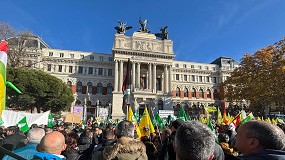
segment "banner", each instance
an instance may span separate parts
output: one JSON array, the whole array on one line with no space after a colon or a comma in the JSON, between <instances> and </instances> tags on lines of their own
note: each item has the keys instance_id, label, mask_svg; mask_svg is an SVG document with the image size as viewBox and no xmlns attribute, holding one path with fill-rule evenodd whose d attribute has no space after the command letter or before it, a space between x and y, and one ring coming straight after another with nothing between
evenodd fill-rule
<instances>
[{"instance_id":1,"label":"banner","mask_svg":"<svg viewBox=\"0 0 285 160\"><path fill-rule=\"evenodd\" d=\"M73 113L78 114L80 114L80 119L83 120L83 116L84 108L81 106L74 106L73 109Z\"/></svg>"},{"instance_id":2,"label":"banner","mask_svg":"<svg viewBox=\"0 0 285 160\"><path fill-rule=\"evenodd\" d=\"M26 115L26 120L29 127L33 124L35 124L42 125L40 124L47 125L48 123L48 117L50 113L50 111L45 112L37 114L34 114L26 112L19 112L8 110L3 110L2 113L2 119L4 123L2 124L6 127L13 126L17 125L20 120L22 120Z\"/></svg>"}]
</instances>

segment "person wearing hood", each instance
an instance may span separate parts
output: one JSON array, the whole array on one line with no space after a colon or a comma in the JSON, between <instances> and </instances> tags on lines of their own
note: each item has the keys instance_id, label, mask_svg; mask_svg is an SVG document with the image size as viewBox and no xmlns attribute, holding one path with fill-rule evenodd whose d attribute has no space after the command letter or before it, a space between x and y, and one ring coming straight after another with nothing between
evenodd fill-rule
<instances>
[{"instance_id":1,"label":"person wearing hood","mask_svg":"<svg viewBox=\"0 0 285 160\"><path fill-rule=\"evenodd\" d=\"M283 131L277 126L266 122L258 121L250 121L243 124L238 128L237 133L235 148L241 152L242 156L237 157L238 159L247 160L285 160L285 152L281 150L284 149L285 145L285 135Z\"/></svg>"}]
</instances>

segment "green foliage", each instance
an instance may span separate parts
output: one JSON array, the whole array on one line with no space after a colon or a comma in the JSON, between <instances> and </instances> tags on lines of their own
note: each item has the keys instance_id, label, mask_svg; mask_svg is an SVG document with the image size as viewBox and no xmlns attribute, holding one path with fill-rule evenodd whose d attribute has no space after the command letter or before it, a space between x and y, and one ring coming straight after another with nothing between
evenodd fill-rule
<instances>
[{"instance_id":1,"label":"green foliage","mask_svg":"<svg viewBox=\"0 0 285 160\"><path fill-rule=\"evenodd\" d=\"M224 97L229 101L237 101L246 100L250 101L250 106L255 108L262 108L266 106L278 106L280 107L285 105L285 91L284 93L285 83L285 39L282 40L272 45L257 51L253 55L249 54L245 54L240 64L240 67L236 69L228 80L224 82L223 87L224 85L225 90Z\"/></svg>"},{"instance_id":2,"label":"green foliage","mask_svg":"<svg viewBox=\"0 0 285 160\"><path fill-rule=\"evenodd\" d=\"M51 110L51 112L57 112L65 110L70 106L73 101L73 94L70 88L59 79L55 77L41 71L37 70L30 69L12 68L7 69L7 79L10 81L21 90L22 94L18 94L7 86L7 98L6 103L7 107L20 110L31 110L36 107L38 111L44 111Z\"/></svg>"}]
</instances>

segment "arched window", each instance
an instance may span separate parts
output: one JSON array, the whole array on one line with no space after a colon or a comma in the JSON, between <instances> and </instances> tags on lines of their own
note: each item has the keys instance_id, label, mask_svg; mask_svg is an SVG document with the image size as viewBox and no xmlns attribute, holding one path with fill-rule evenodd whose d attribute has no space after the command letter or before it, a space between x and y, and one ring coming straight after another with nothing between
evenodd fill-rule
<instances>
[{"instance_id":1,"label":"arched window","mask_svg":"<svg viewBox=\"0 0 285 160\"><path fill-rule=\"evenodd\" d=\"M199 98L204 98L204 92L201 88L199 91Z\"/></svg>"},{"instance_id":2,"label":"arched window","mask_svg":"<svg viewBox=\"0 0 285 160\"><path fill-rule=\"evenodd\" d=\"M112 85L113 84L109 83L107 85L107 94L112 94Z\"/></svg>"},{"instance_id":3,"label":"arched window","mask_svg":"<svg viewBox=\"0 0 285 160\"><path fill-rule=\"evenodd\" d=\"M70 88L72 88L72 82L71 81L67 81L67 86Z\"/></svg>"},{"instance_id":4,"label":"arched window","mask_svg":"<svg viewBox=\"0 0 285 160\"><path fill-rule=\"evenodd\" d=\"M176 89L176 97L180 97L180 88L178 86Z\"/></svg>"},{"instance_id":5,"label":"arched window","mask_svg":"<svg viewBox=\"0 0 285 160\"><path fill-rule=\"evenodd\" d=\"M188 90L185 86L184 93L184 97L188 97Z\"/></svg>"},{"instance_id":6,"label":"arched window","mask_svg":"<svg viewBox=\"0 0 285 160\"><path fill-rule=\"evenodd\" d=\"M192 97L195 97L196 99L196 89L194 88L192 88Z\"/></svg>"},{"instance_id":7,"label":"arched window","mask_svg":"<svg viewBox=\"0 0 285 160\"><path fill-rule=\"evenodd\" d=\"M211 98L211 93L210 89L207 89L207 98Z\"/></svg>"},{"instance_id":8,"label":"arched window","mask_svg":"<svg viewBox=\"0 0 285 160\"><path fill-rule=\"evenodd\" d=\"M80 81L79 80L76 84L76 92L81 93L82 91L82 82Z\"/></svg>"},{"instance_id":9,"label":"arched window","mask_svg":"<svg viewBox=\"0 0 285 160\"><path fill-rule=\"evenodd\" d=\"M98 83L97 86L97 94L102 94L102 91L103 87L102 83Z\"/></svg>"},{"instance_id":10,"label":"arched window","mask_svg":"<svg viewBox=\"0 0 285 160\"><path fill-rule=\"evenodd\" d=\"M92 84L93 86L92 82L88 82L87 85L87 91L88 93L92 93Z\"/></svg>"}]
</instances>

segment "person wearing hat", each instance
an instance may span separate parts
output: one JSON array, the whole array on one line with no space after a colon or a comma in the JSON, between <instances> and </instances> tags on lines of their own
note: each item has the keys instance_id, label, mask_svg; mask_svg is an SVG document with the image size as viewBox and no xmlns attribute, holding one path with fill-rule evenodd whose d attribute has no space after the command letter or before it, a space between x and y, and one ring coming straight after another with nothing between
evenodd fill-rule
<instances>
[{"instance_id":1,"label":"person wearing hat","mask_svg":"<svg viewBox=\"0 0 285 160\"><path fill-rule=\"evenodd\" d=\"M178 119L172 122L170 127L171 131L171 135L164 140L163 143L161 151L159 155L159 160L169 159L174 160L176 159L176 155L174 150L173 145L175 138L177 128L178 129L180 125L184 123L181 119Z\"/></svg>"}]
</instances>

